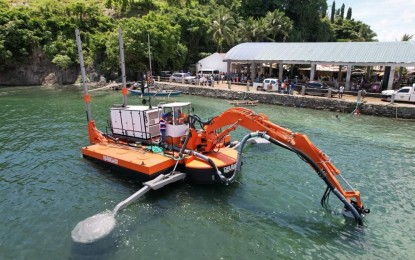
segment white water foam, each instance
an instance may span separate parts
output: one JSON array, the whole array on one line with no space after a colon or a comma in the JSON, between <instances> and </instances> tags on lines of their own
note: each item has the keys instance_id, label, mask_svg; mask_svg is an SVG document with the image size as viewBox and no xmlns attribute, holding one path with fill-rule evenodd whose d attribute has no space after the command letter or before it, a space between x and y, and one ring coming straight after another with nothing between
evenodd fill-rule
<instances>
[{"instance_id":1,"label":"white water foam","mask_svg":"<svg viewBox=\"0 0 415 260\"><path fill-rule=\"evenodd\" d=\"M116 221L112 212L108 210L107 211L97 214L86 219L78 223L72 231L71 234L73 241L80 243L91 243L104 237L108 235L114 228L116 224Z\"/></svg>"}]
</instances>

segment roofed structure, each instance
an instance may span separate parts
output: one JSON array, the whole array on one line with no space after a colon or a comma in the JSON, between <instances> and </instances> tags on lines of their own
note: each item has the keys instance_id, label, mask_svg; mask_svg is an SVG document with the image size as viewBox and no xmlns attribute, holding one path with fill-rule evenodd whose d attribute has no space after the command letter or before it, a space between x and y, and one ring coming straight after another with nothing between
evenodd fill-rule
<instances>
[{"instance_id":1,"label":"roofed structure","mask_svg":"<svg viewBox=\"0 0 415 260\"><path fill-rule=\"evenodd\" d=\"M251 42L237 45L227 52L223 61L240 62L280 62L290 64L325 64L340 65L351 64L361 66L388 66L392 65L401 66L415 66L415 42L307 42L301 43Z\"/></svg>"},{"instance_id":2,"label":"roofed structure","mask_svg":"<svg viewBox=\"0 0 415 260\"><path fill-rule=\"evenodd\" d=\"M279 72L279 78L282 78L283 64L308 64L311 66L310 79L314 80L316 65L338 65L341 72L343 66L347 66L346 85L346 89L349 89L351 84L350 80L351 74L351 70L353 66L390 66L391 69L387 79L388 90L392 88L394 77L395 67L400 66L404 67L415 66L415 42L406 42L395 42L303 42L299 43L289 42L252 42L239 44L227 52L223 60L227 64L228 72L230 72L231 63L249 63L253 64L258 63L279 63L280 67ZM251 66L251 79L255 74L255 66Z\"/></svg>"},{"instance_id":3,"label":"roofed structure","mask_svg":"<svg viewBox=\"0 0 415 260\"><path fill-rule=\"evenodd\" d=\"M206 70L217 70L221 72L222 72L226 71L227 67L226 61L225 63L224 60L225 53L220 53L216 52L198 61L196 65L197 66L196 71L197 72L203 69Z\"/></svg>"}]
</instances>

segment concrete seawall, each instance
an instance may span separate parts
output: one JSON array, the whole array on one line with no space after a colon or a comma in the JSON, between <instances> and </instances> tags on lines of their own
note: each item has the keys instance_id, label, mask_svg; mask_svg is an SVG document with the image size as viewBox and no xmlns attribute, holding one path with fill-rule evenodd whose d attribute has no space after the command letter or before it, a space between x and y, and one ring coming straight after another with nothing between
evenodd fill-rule
<instances>
[{"instance_id":1,"label":"concrete seawall","mask_svg":"<svg viewBox=\"0 0 415 260\"><path fill-rule=\"evenodd\" d=\"M250 100L259 100L260 103L294 107L298 107L334 111L347 113L351 113L357 108L357 96L354 101L334 98L320 97L313 96L291 95L252 91L247 92L240 89L236 90L232 89L231 90L222 88L203 87L191 85L183 85L168 83L157 83L157 85L163 89L172 90L179 90L186 94L210 97L231 100L249 99ZM370 115L406 119L415 119L415 104L392 104L384 102L368 102L366 101L359 104L360 112L365 115Z\"/></svg>"}]
</instances>

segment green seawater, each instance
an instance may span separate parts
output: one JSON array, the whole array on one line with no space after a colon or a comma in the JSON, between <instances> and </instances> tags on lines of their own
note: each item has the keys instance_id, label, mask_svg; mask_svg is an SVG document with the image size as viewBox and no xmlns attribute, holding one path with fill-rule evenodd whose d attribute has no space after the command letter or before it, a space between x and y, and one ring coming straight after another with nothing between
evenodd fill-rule
<instances>
[{"instance_id":1,"label":"green seawater","mask_svg":"<svg viewBox=\"0 0 415 260\"><path fill-rule=\"evenodd\" d=\"M82 158L80 148L88 144L85 108L80 87L68 86L64 87L0 87L0 259L412 259L415 252L415 157L414 122L361 115L360 119L339 112L339 121L332 112L260 104L252 109L270 116L270 121L294 131L307 134L314 144L327 154L353 187L361 192L362 201L372 212L366 216L364 226L357 226L354 222L346 221L341 214L342 204L331 194L329 210L322 208L320 200L326 186L305 162L292 153L272 145L253 145L244 149L243 168L237 182L230 185L201 186L182 182L149 193L117 215L117 226L109 236L92 244L77 244L71 240L71 231L79 221L115 206L140 188L140 184L117 177L117 173ZM92 116L101 130L105 131L111 104L122 103L121 92L92 91ZM230 107L226 101L196 96L182 95L174 101L191 101L197 114L206 119ZM236 139L241 139L248 132L242 128L231 134ZM141 104L137 97L129 96L128 104ZM153 100L153 104L167 100Z\"/></svg>"}]
</instances>

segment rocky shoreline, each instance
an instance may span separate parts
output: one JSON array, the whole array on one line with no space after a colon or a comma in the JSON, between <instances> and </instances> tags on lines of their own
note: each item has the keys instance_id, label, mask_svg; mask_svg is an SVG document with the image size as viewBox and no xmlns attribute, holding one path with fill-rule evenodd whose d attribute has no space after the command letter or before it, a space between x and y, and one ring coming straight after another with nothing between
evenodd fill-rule
<instances>
[{"instance_id":1,"label":"rocky shoreline","mask_svg":"<svg viewBox=\"0 0 415 260\"><path fill-rule=\"evenodd\" d=\"M247 91L245 86L237 88L233 87L229 89L221 87L208 87L189 85L184 85L168 83L158 82L157 86L163 89L170 90L179 90L186 94L203 96L231 100L240 100L242 99L257 100L261 103L285 106L307 108L340 112L345 113L351 113L357 108L357 97L354 101L350 100L311 96L291 95L253 91ZM392 104L385 102L375 102L365 101L359 104L359 109L361 114L402 119L415 119L415 104Z\"/></svg>"}]
</instances>

